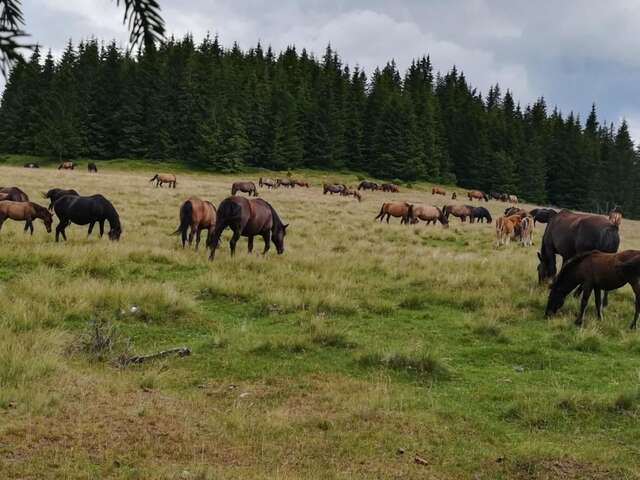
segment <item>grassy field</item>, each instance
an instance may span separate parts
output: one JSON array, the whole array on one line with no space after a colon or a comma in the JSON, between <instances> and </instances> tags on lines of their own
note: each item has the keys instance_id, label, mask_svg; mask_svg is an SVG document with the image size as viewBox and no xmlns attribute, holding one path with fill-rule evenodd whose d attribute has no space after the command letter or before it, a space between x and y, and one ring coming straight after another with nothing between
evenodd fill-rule
<instances>
[{"instance_id":1,"label":"grassy field","mask_svg":"<svg viewBox=\"0 0 640 480\"><path fill-rule=\"evenodd\" d=\"M365 193L363 202L321 194L320 183L336 180L357 184L355 175L300 173L313 184L311 189L260 191L289 226L285 255L246 255L246 238L240 241L236 258L228 257L228 232L214 263L207 262L205 251L183 250L171 232L177 227L179 204L191 194L220 203L235 179L257 179L257 175L178 174L178 189L156 189L147 181L154 172L115 161L95 175L87 175L85 163L77 171L33 170L0 165L1 184L21 186L39 203L39 192L54 187L76 188L83 194L101 193L110 198L122 216L123 235L119 244L86 236L86 227L70 226L67 243L56 244L38 220L34 237L22 234L22 224L7 221L0 234L0 468L1 478L140 479L294 478L572 479L639 478L640 334L626 331L634 307L630 288L613 293L605 321L596 323L593 305L588 309L586 329L578 330L572 325L577 305L573 298L552 321L542 317L547 292L536 284L536 251L515 245L495 250L494 226L463 224L453 218L451 228L378 224L373 220L383 201L393 199L440 205L446 200L430 196L430 185L420 183L397 194ZM144 354L179 346L191 347L193 355L122 368L117 360L128 354ZM623 221L622 248L640 248L640 223ZM488 206L496 216L505 205L491 201ZM533 240L538 245L543 229L538 226Z\"/></svg>"}]
</instances>

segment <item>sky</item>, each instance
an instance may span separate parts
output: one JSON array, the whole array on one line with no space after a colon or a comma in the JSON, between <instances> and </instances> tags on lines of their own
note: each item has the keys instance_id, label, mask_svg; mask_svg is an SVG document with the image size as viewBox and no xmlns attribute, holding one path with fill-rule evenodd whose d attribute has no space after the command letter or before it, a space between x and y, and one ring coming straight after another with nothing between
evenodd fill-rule
<instances>
[{"instance_id":1,"label":"sky","mask_svg":"<svg viewBox=\"0 0 640 480\"><path fill-rule=\"evenodd\" d=\"M469 82L483 92L497 82L503 90L509 88L524 106L543 95L551 109L554 105L564 112L574 111L584 119L595 101L600 121L619 123L623 118L628 120L634 138L640 141L640 96L636 93L640 80L640 36L636 33L640 20L640 0L610 0L605 3L593 0L532 1L516 0L283 0L274 1L242 0L159 0L169 33L179 36L189 32L198 40L208 33L218 34L223 45L230 46L236 40L242 48L252 47L259 41L278 50L292 44L321 55L329 42L345 63L363 68L369 73L393 58L403 73L413 59L429 53L437 71L447 71L454 65L464 72ZM28 30L32 41L59 54L70 38L75 42L92 36L106 40L115 39L125 47L128 34L122 22L123 11L113 0L24 0L23 5Z\"/></svg>"}]
</instances>

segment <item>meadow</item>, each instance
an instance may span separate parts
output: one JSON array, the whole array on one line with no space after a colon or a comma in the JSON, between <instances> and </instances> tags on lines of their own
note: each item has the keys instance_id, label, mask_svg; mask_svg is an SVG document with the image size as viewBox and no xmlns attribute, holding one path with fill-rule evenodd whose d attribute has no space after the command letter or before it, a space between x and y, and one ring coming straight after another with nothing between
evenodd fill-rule
<instances>
[{"instance_id":1,"label":"meadow","mask_svg":"<svg viewBox=\"0 0 640 480\"><path fill-rule=\"evenodd\" d=\"M633 296L629 286L612 294L604 322L596 322L593 305L588 308L586 328L573 327L577 301L571 298L559 316L545 320L546 289L537 285L536 253L544 226L536 227L533 249L514 244L496 250L494 225L462 223L452 216L451 227L375 223L382 201L397 200L439 205L451 200L430 195L431 184L401 185L401 193L364 192L363 201L321 194L322 181L358 184L355 173L292 172L313 184L310 189L259 190L289 225L284 255L261 255L261 238L251 256L246 253L246 239L240 240L235 258L228 256L228 230L214 262L207 262L207 251L182 250L176 235L179 205L194 194L217 204L228 195L232 181L283 176L283 172L254 172L231 175L178 171L177 189L155 188L148 181L157 170L150 163L134 168L125 162L100 162L98 175L89 175L83 161L76 171L30 170L7 164L0 166L0 184L21 186L36 202L46 205L39 192L55 187L76 189L82 194L102 193L116 205L124 227L120 243L86 236L86 227L68 227L69 242L56 243L37 220L33 237L23 234L23 224L7 221L0 232L0 464L1 478L141 479L296 478L570 479L639 478L640 334L626 330L633 313ZM185 345L193 354L125 367L123 357ZM621 229L622 249L640 248L640 223L624 219ZM506 204L492 201L486 205L496 217Z\"/></svg>"}]
</instances>

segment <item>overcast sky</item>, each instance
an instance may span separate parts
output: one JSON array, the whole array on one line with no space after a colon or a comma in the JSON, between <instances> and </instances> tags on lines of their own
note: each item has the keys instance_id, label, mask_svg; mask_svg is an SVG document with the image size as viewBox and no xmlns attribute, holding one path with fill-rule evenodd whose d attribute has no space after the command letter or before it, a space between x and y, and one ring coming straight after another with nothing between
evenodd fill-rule
<instances>
[{"instance_id":1,"label":"overcast sky","mask_svg":"<svg viewBox=\"0 0 640 480\"><path fill-rule=\"evenodd\" d=\"M311 0L159 0L169 32L179 36L190 31L197 40L208 32L218 33L223 44L229 47L235 40L244 48L254 46L258 40L279 50L290 44L321 54L329 41L348 65L360 65L368 72L394 58L402 72L414 57L430 54L436 69L446 71L454 64L464 71L470 82L484 92L494 83L510 89L524 105L542 95L550 106L556 105L564 112L577 111L584 119L593 101L597 103L600 120L619 122L624 117L630 122L634 138L640 139L640 98L637 88L640 83L640 0L611 0L604 2L592 0L533 1L517 0ZM74 42L93 35L101 39L116 39L125 44L128 35L122 23L122 11L110 0L23 0L27 29L34 41L58 54L71 37Z\"/></svg>"}]
</instances>

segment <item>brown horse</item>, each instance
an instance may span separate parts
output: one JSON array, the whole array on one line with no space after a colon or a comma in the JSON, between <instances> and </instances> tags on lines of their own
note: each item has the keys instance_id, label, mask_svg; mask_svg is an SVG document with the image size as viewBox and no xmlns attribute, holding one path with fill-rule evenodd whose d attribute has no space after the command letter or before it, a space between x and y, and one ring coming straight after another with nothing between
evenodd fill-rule
<instances>
[{"instance_id":1,"label":"brown horse","mask_svg":"<svg viewBox=\"0 0 640 480\"><path fill-rule=\"evenodd\" d=\"M278 186L277 182L273 179L260 177L258 183L260 187L266 187L270 189L277 188Z\"/></svg>"},{"instance_id":2,"label":"brown horse","mask_svg":"<svg viewBox=\"0 0 640 480\"><path fill-rule=\"evenodd\" d=\"M489 197L484 192L475 190L473 191L468 191L467 195L470 201L476 200L480 200L480 201L484 200L487 202L489 201Z\"/></svg>"},{"instance_id":3,"label":"brown horse","mask_svg":"<svg viewBox=\"0 0 640 480\"><path fill-rule=\"evenodd\" d=\"M379 213L374 220L378 219L382 222L386 214L386 222L389 223L390 216L401 218L401 224L409 224L413 219L413 205L406 202L394 202L390 203L383 203L383 204Z\"/></svg>"},{"instance_id":4,"label":"brown horse","mask_svg":"<svg viewBox=\"0 0 640 480\"><path fill-rule=\"evenodd\" d=\"M370 190L374 191L379 189L380 188L378 184L374 182L364 180L363 179L358 186L358 190Z\"/></svg>"},{"instance_id":5,"label":"brown horse","mask_svg":"<svg viewBox=\"0 0 640 480\"><path fill-rule=\"evenodd\" d=\"M437 187L433 187L432 190L432 195L437 195L446 196L447 194L447 193L443 188Z\"/></svg>"},{"instance_id":6,"label":"brown horse","mask_svg":"<svg viewBox=\"0 0 640 480\"><path fill-rule=\"evenodd\" d=\"M323 184L323 194L325 194L330 193L331 195L336 194L340 194L342 191L347 189L346 185L340 184Z\"/></svg>"},{"instance_id":7,"label":"brown horse","mask_svg":"<svg viewBox=\"0 0 640 480\"><path fill-rule=\"evenodd\" d=\"M87 166L89 174L90 173L98 173L98 170L96 164L93 162L89 162Z\"/></svg>"},{"instance_id":8,"label":"brown horse","mask_svg":"<svg viewBox=\"0 0 640 480\"><path fill-rule=\"evenodd\" d=\"M18 202L25 202L29 201L28 195L23 191L17 187L5 187L0 189L0 200L8 200Z\"/></svg>"},{"instance_id":9,"label":"brown horse","mask_svg":"<svg viewBox=\"0 0 640 480\"><path fill-rule=\"evenodd\" d=\"M522 218L520 225L520 238L522 246L528 247L533 245L533 240L534 220L532 216L526 216Z\"/></svg>"},{"instance_id":10,"label":"brown horse","mask_svg":"<svg viewBox=\"0 0 640 480\"><path fill-rule=\"evenodd\" d=\"M447 219L448 219L450 215L460 218L462 222L466 222L466 218L471 218L473 215L473 207L465 205L454 205L450 206L443 206L443 212Z\"/></svg>"},{"instance_id":11,"label":"brown horse","mask_svg":"<svg viewBox=\"0 0 640 480\"><path fill-rule=\"evenodd\" d=\"M236 182L232 184L231 193L232 195L236 195L237 192L241 192L246 193L250 196L254 196L257 197L258 195L257 189L255 183L248 181L243 182Z\"/></svg>"},{"instance_id":12,"label":"brown horse","mask_svg":"<svg viewBox=\"0 0 640 480\"><path fill-rule=\"evenodd\" d=\"M398 186L392 183L386 183L381 185L381 190L384 192L399 193L399 191L400 191Z\"/></svg>"},{"instance_id":13,"label":"brown horse","mask_svg":"<svg viewBox=\"0 0 640 480\"><path fill-rule=\"evenodd\" d=\"M606 253L598 251L585 252L575 256L564 265L551 287L545 313L547 317L556 313L562 306L567 296L579 287L583 288L579 312L575 321L576 325L582 325L586 308L592 291L594 292L597 315L601 321L603 315L603 310L606 305L602 298L602 291L606 292L620 288L627 284L631 284L635 297L635 314L629 328L635 329L640 315L640 250L628 250L618 253Z\"/></svg>"},{"instance_id":14,"label":"brown horse","mask_svg":"<svg viewBox=\"0 0 640 480\"><path fill-rule=\"evenodd\" d=\"M270 248L270 242L274 242L278 254L282 254L284 250L284 239L288 225L283 224L275 209L268 203L261 199L248 199L243 197L236 196L227 198L220 203L217 214L217 222L214 231L208 235L207 246L210 250L209 260L214 260L215 251L218 246L220 237L223 231L228 227L232 229L233 235L230 244L231 255L234 256L236 244L241 235L248 238L248 252L252 253L254 236L262 236L265 244L263 254L267 253Z\"/></svg>"},{"instance_id":15,"label":"brown horse","mask_svg":"<svg viewBox=\"0 0 640 480\"><path fill-rule=\"evenodd\" d=\"M155 187L162 187L164 183L168 183L170 188L176 188L177 180L175 174L155 174L153 178L150 179L150 182L156 181Z\"/></svg>"},{"instance_id":16,"label":"brown horse","mask_svg":"<svg viewBox=\"0 0 640 480\"><path fill-rule=\"evenodd\" d=\"M519 215L522 219L526 216L530 215L530 213L523 209L516 207L509 207L505 209L504 214L506 216Z\"/></svg>"},{"instance_id":17,"label":"brown horse","mask_svg":"<svg viewBox=\"0 0 640 480\"><path fill-rule=\"evenodd\" d=\"M496 247L503 245L508 245L511 240L519 237L518 233L520 230L522 219L519 215L513 215L511 216L506 216L498 218L495 224L497 241L496 242Z\"/></svg>"},{"instance_id":18,"label":"brown horse","mask_svg":"<svg viewBox=\"0 0 640 480\"><path fill-rule=\"evenodd\" d=\"M282 186L288 188L293 188L295 187L295 183L293 180L289 179L277 179L277 184L278 186Z\"/></svg>"},{"instance_id":19,"label":"brown horse","mask_svg":"<svg viewBox=\"0 0 640 480\"><path fill-rule=\"evenodd\" d=\"M174 235L180 234L183 248L185 248L187 241L190 247L194 238L194 234L196 239L195 250L198 250L201 231L205 229L208 231L208 236L213 230L216 223L216 207L210 202L201 200L196 197L191 197L184 202L180 208L180 223ZM190 231L187 239L187 232L190 228Z\"/></svg>"},{"instance_id":20,"label":"brown horse","mask_svg":"<svg viewBox=\"0 0 640 480\"><path fill-rule=\"evenodd\" d=\"M52 217L50 212L44 207L32 202L18 202L5 200L0 202L0 229L7 218L17 221L25 221L24 233L29 229L32 236L34 231L33 222L36 219L40 219L44 222L47 233L51 233Z\"/></svg>"},{"instance_id":21,"label":"brown horse","mask_svg":"<svg viewBox=\"0 0 640 480\"><path fill-rule=\"evenodd\" d=\"M453 191L451 199L454 200L458 199L457 198L457 194L458 193L454 192Z\"/></svg>"},{"instance_id":22,"label":"brown horse","mask_svg":"<svg viewBox=\"0 0 640 480\"><path fill-rule=\"evenodd\" d=\"M361 200L362 202L362 197L358 191L354 189L350 189L348 188L346 189L341 191L340 194L342 196L352 196L360 202Z\"/></svg>"},{"instance_id":23,"label":"brown horse","mask_svg":"<svg viewBox=\"0 0 640 480\"><path fill-rule=\"evenodd\" d=\"M433 222L434 226L438 220L443 226L443 228L449 228L449 223L447 218L442 211L442 210L437 207L433 206L427 206L419 205L417 206L413 206L413 218L411 222L412 224L416 224L420 220L422 220L429 224Z\"/></svg>"},{"instance_id":24,"label":"brown horse","mask_svg":"<svg viewBox=\"0 0 640 480\"><path fill-rule=\"evenodd\" d=\"M74 162L70 161L65 161L67 162L63 162L58 166L58 170L62 170L60 169L67 170L74 170L75 166Z\"/></svg>"},{"instance_id":25,"label":"brown horse","mask_svg":"<svg viewBox=\"0 0 640 480\"><path fill-rule=\"evenodd\" d=\"M310 186L308 182L299 180L292 180L294 184L295 185L301 187L309 188Z\"/></svg>"}]
</instances>

